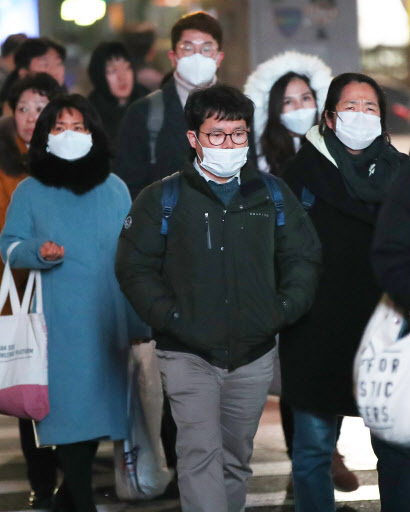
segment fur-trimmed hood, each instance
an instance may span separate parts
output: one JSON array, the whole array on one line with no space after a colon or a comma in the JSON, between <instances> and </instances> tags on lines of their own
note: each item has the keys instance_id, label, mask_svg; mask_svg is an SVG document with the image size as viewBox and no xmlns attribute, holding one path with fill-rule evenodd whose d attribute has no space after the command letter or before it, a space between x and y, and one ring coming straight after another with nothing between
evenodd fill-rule
<instances>
[{"instance_id":1,"label":"fur-trimmed hood","mask_svg":"<svg viewBox=\"0 0 410 512\"><path fill-rule=\"evenodd\" d=\"M260 64L256 69L248 78L244 87L244 93L251 98L255 105L254 128L254 134L257 150L260 151L260 140L267 121L270 90L277 80L289 72L305 75L309 78L311 87L315 91L317 99L317 105L319 116L323 109L329 85L332 79L331 70L319 57L294 51L288 51L273 57Z\"/></svg>"},{"instance_id":2,"label":"fur-trimmed hood","mask_svg":"<svg viewBox=\"0 0 410 512\"><path fill-rule=\"evenodd\" d=\"M13 117L6 117L0 118L0 169L6 174L10 176L18 176L27 172L27 155L20 150L17 140L17 134L15 121Z\"/></svg>"},{"instance_id":3,"label":"fur-trimmed hood","mask_svg":"<svg viewBox=\"0 0 410 512\"><path fill-rule=\"evenodd\" d=\"M29 174L45 185L60 188L66 188L79 195L83 194L91 190L98 185L104 182L110 173L109 164L109 153L94 145L88 154L82 158L74 161L68 161L60 158L50 153L45 153L44 158L34 161L30 160L29 170Z\"/></svg>"}]
</instances>

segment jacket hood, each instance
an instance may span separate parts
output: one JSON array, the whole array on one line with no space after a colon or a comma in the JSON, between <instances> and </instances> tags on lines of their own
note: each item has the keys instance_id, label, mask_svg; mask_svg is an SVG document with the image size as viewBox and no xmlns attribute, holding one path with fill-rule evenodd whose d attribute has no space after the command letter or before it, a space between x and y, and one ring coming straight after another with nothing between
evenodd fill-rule
<instances>
[{"instance_id":1,"label":"jacket hood","mask_svg":"<svg viewBox=\"0 0 410 512\"><path fill-rule=\"evenodd\" d=\"M260 140L267 121L270 90L277 80L289 72L293 72L307 76L309 79L311 88L315 91L318 111L319 115L323 109L329 85L332 79L331 70L321 59L314 55L304 54L294 51L289 51L275 56L259 65L256 69L248 78L244 87L244 93L251 98L255 105L254 126L255 140L258 151L260 150Z\"/></svg>"},{"instance_id":2,"label":"jacket hood","mask_svg":"<svg viewBox=\"0 0 410 512\"><path fill-rule=\"evenodd\" d=\"M0 169L7 174L11 176L17 176L27 172L27 156L21 152L17 139L17 134L15 121L13 117L7 117L0 118Z\"/></svg>"},{"instance_id":3,"label":"jacket hood","mask_svg":"<svg viewBox=\"0 0 410 512\"><path fill-rule=\"evenodd\" d=\"M110 173L109 164L109 152L95 146L93 146L88 154L82 158L74 161L68 161L46 152L42 159L34 161L30 161L29 174L47 186L52 186L58 188L66 188L79 195L86 193L105 181Z\"/></svg>"},{"instance_id":4,"label":"jacket hood","mask_svg":"<svg viewBox=\"0 0 410 512\"><path fill-rule=\"evenodd\" d=\"M315 125L309 130L306 135L306 139L324 156L336 167L338 166L335 160L330 153L325 143L324 138L319 131L319 126Z\"/></svg>"},{"instance_id":5,"label":"jacket hood","mask_svg":"<svg viewBox=\"0 0 410 512\"><path fill-rule=\"evenodd\" d=\"M111 59L122 58L129 62L134 71L134 65L125 47L120 42L104 42L99 44L92 54L88 69L89 76L94 88L94 93L103 97L106 100L118 105L118 99L111 93L106 76L106 65ZM130 97L128 103L140 95L134 77L134 86Z\"/></svg>"}]
</instances>

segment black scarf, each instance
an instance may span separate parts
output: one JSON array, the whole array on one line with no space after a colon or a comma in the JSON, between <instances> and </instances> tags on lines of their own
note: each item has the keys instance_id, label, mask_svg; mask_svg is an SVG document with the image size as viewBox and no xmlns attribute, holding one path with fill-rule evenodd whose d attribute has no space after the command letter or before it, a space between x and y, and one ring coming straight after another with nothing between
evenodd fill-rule
<instances>
[{"instance_id":1,"label":"black scarf","mask_svg":"<svg viewBox=\"0 0 410 512\"><path fill-rule=\"evenodd\" d=\"M110 155L108 151L93 145L89 153L82 158L72 161L68 161L58 157L50 153L45 153L44 158L30 162L29 174L45 185L60 188L66 188L79 195L83 194L91 190L98 185L104 182L110 173L109 164L109 159Z\"/></svg>"},{"instance_id":2,"label":"black scarf","mask_svg":"<svg viewBox=\"0 0 410 512\"><path fill-rule=\"evenodd\" d=\"M352 155L339 140L333 131L326 127L324 136L325 144L331 155L335 160L349 194L354 198L362 200L369 203L380 203L385 196L390 185L396 176L400 168L400 153L388 143L384 140L382 136L377 137L372 144L363 150L360 154Z\"/></svg>"}]
</instances>

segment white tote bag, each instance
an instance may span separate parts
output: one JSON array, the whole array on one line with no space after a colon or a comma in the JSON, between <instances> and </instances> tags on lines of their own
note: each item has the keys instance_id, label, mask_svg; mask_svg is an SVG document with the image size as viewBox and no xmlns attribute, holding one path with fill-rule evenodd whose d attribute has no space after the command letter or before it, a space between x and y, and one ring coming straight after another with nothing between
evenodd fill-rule
<instances>
[{"instance_id":1,"label":"white tote bag","mask_svg":"<svg viewBox=\"0 0 410 512\"><path fill-rule=\"evenodd\" d=\"M11 252L20 242L16 242L10 246L0 288L0 314L3 309L8 296L10 296L12 311L11 315L0 316L0 413L28 419L41 420L49 413L47 361L47 333L43 310L41 279L41 271L30 271L23 299L20 303L16 288L8 260ZM36 311L29 311L34 283L35 285L35 303Z\"/></svg>"},{"instance_id":2,"label":"white tote bag","mask_svg":"<svg viewBox=\"0 0 410 512\"><path fill-rule=\"evenodd\" d=\"M128 368L128 440L114 442L115 479L116 491L119 498L123 500L143 500L150 499L163 494L173 475L167 468L160 435L161 429L163 398L162 385L155 350L155 340L148 343L143 343L131 346Z\"/></svg>"},{"instance_id":3,"label":"white tote bag","mask_svg":"<svg viewBox=\"0 0 410 512\"><path fill-rule=\"evenodd\" d=\"M360 344L354 363L354 374L356 399L360 414L373 434L382 440L410 447L410 333L399 339L400 334L404 324L404 317L388 296L384 294L368 323Z\"/></svg>"}]
</instances>

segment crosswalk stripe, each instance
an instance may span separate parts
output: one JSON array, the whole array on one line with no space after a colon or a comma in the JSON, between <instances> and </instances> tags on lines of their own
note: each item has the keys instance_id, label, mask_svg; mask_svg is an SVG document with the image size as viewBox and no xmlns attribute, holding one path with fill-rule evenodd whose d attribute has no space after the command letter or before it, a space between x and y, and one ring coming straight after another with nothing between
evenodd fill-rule
<instances>
[{"instance_id":1,"label":"crosswalk stripe","mask_svg":"<svg viewBox=\"0 0 410 512\"><path fill-rule=\"evenodd\" d=\"M286 491L277 491L279 492L265 493L252 493L247 495L246 504L248 507L263 506L271 506L292 504L294 500L286 500ZM379 490L377 485L362 485L357 491L346 493L335 491L335 498L336 502L349 502L366 501L379 500Z\"/></svg>"}]
</instances>

